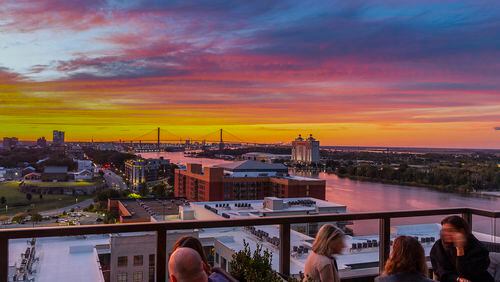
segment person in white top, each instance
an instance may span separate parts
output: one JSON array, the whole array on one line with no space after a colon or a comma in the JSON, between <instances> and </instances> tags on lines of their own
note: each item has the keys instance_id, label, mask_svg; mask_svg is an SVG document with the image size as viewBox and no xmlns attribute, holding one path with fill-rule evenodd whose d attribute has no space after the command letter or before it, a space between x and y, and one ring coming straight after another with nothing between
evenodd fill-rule
<instances>
[{"instance_id":1,"label":"person in white top","mask_svg":"<svg viewBox=\"0 0 500 282\"><path fill-rule=\"evenodd\" d=\"M312 251L305 264L304 274L305 276L303 281L334 282L340 282L340 278L338 272L337 262L333 255L341 253L346 246L344 239L345 235L340 229L330 224L325 224L320 229L316 237L312 247Z\"/></svg>"}]
</instances>

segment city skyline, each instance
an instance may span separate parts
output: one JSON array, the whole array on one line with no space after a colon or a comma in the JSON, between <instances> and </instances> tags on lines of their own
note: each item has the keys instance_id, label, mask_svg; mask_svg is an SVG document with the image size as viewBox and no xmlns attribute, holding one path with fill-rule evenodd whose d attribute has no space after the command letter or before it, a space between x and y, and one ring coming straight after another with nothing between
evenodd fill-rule
<instances>
[{"instance_id":1,"label":"city skyline","mask_svg":"<svg viewBox=\"0 0 500 282\"><path fill-rule=\"evenodd\" d=\"M223 128L246 141L275 143L293 140L297 134L313 134L323 145L500 148L500 48L500 5L494 1L381 1L376 4L368 1L293 1L238 3L227 1L170 2L150 1L83 1L78 3L55 0L26 1L5 1L0 10L0 119L2 136L15 136L22 140L35 140L41 136L49 137L54 129L67 132L67 141L127 140L159 127L186 138L193 138Z\"/></svg>"}]
</instances>

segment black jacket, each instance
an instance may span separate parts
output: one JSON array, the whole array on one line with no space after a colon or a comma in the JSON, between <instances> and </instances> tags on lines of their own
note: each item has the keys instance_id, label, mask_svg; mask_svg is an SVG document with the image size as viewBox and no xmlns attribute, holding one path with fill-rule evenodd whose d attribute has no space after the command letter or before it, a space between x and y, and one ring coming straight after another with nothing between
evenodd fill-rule
<instances>
[{"instance_id":1,"label":"black jacket","mask_svg":"<svg viewBox=\"0 0 500 282\"><path fill-rule=\"evenodd\" d=\"M489 252L473 235L469 235L465 249L465 255L457 258L455 246L446 246L443 244L441 239L437 240L431 250L430 256L434 273L436 274L441 282L455 282L458 277L465 278L473 282L494 282L493 278L487 271L490 263Z\"/></svg>"},{"instance_id":2,"label":"black jacket","mask_svg":"<svg viewBox=\"0 0 500 282\"><path fill-rule=\"evenodd\" d=\"M433 280L427 278L423 275L419 273L396 273L398 274L387 275L383 275L376 278L375 277L375 282L433 282Z\"/></svg>"}]
</instances>

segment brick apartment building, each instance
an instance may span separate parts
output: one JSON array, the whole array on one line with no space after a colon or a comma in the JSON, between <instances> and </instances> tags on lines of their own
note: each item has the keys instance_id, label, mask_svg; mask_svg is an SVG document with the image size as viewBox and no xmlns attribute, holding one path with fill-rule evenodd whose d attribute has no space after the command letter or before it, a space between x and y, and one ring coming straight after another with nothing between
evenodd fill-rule
<instances>
[{"instance_id":1,"label":"brick apartment building","mask_svg":"<svg viewBox=\"0 0 500 282\"><path fill-rule=\"evenodd\" d=\"M177 197L184 197L191 201L213 201L236 200L254 200L263 199L266 197L278 197L282 198L299 197L311 197L324 200L326 184L324 180L288 175L288 168L282 164L271 164L248 160L203 168L201 164L188 164L186 169L177 169L175 172L174 195Z\"/></svg>"}]
</instances>

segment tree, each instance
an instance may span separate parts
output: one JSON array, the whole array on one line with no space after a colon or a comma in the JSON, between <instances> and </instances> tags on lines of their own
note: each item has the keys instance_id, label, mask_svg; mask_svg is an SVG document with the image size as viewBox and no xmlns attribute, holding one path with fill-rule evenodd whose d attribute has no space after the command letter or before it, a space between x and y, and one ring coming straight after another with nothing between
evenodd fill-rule
<instances>
[{"instance_id":1,"label":"tree","mask_svg":"<svg viewBox=\"0 0 500 282\"><path fill-rule=\"evenodd\" d=\"M170 170L168 176L167 182L170 186L174 186L175 178L175 170L179 168L180 167L175 164L173 164L171 163L169 167Z\"/></svg>"},{"instance_id":2,"label":"tree","mask_svg":"<svg viewBox=\"0 0 500 282\"><path fill-rule=\"evenodd\" d=\"M167 185L163 183L161 183L152 187L152 192L155 196L160 198L165 197L166 197L167 191Z\"/></svg>"},{"instance_id":3,"label":"tree","mask_svg":"<svg viewBox=\"0 0 500 282\"><path fill-rule=\"evenodd\" d=\"M33 200L32 199L32 194L31 193L27 193L26 195L26 199L29 201Z\"/></svg>"},{"instance_id":4,"label":"tree","mask_svg":"<svg viewBox=\"0 0 500 282\"><path fill-rule=\"evenodd\" d=\"M143 197L139 194L135 193L131 193L126 197L133 199L139 199Z\"/></svg>"},{"instance_id":5,"label":"tree","mask_svg":"<svg viewBox=\"0 0 500 282\"><path fill-rule=\"evenodd\" d=\"M244 249L234 254L230 263L231 275L236 279L242 282L253 281L267 281L274 282L283 281L279 275L272 269L272 254L267 249L263 250L261 245L257 244L256 250L252 253L249 248L249 244L244 240Z\"/></svg>"},{"instance_id":6,"label":"tree","mask_svg":"<svg viewBox=\"0 0 500 282\"><path fill-rule=\"evenodd\" d=\"M39 215L41 214L34 212L36 213L32 213L31 216L31 220L34 224L42 221L43 219L42 215Z\"/></svg>"},{"instance_id":7,"label":"tree","mask_svg":"<svg viewBox=\"0 0 500 282\"><path fill-rule=\"evenodd\" d=\"M27 214L28 213L17 213L17 215L16 213L12 219L12 222L20 223L26 218Z\"/></svg>"},{"instance_id":8,"label":"tree","mask_svg":"<svg viewBox=\"0 0 500 282\"><path fill-rule=\"evenodd\" d=\"M0 204L4 205L5 203L6 205L7 200L6 202L6 198L7 197L4 196L0 197Z\"/></svg>"},{"instance_id":9,"label":"tree","mask_svg":"<svg viewBox=\"0 0 500 282\"><path fill-rule=\"evenodd\" d=\"M103 223L108 224L113 224L117 222L117 215L110 212L105 212L105 217L104 215Z\"/></svg>"},{"instance_id":10,"label":"tree","mask_svg":"<svg viewBox=\"0 0 500 282\"><path fill-rule=\"evenodd\" d=\"M106 202L111 198L118 198L122 197L122 195L119 191L112 189L106 189L97 193L94 200L97 202Z\"/></svg>"},{"instance_id":11,"label":"tree","mask_svg":"<svg viewBox=\"0 0 500 282\"><path fill-rule=\"evenodd\" d=\"M149 193L149 189L145 183L140 183L142 184L139 184L137 189L139 193L142 197L147 196Z\"/></svg>"},{"instance_id":12,"label":"tree","mask_svg":"<svg viewBox=\"0 0 500 282\"><path fill-rule=\"evenodd\" d=\"M338 174L343 175L347 174L347 170L346 167L342 166L340 166L339 168L338 166L337 172Z\"/></svg>"},{"instance_id":13,"label":"tree","mask_svg":"<svg viewBox=\"0 0 500 282\"><path fill-rule=\"evenodd\" d=\"M91 204L86 208L85 207L84 211L93 212L95 211L95 206L92 204Z\"/></svg>"}]
</instances>

